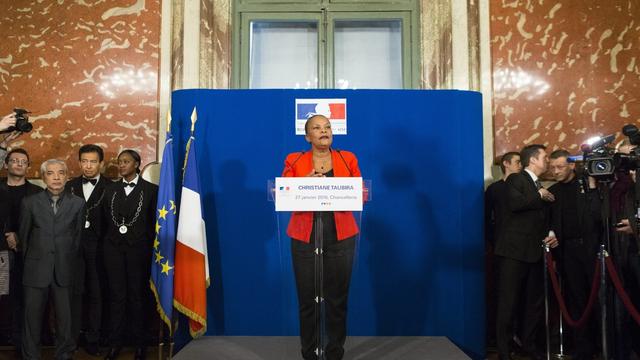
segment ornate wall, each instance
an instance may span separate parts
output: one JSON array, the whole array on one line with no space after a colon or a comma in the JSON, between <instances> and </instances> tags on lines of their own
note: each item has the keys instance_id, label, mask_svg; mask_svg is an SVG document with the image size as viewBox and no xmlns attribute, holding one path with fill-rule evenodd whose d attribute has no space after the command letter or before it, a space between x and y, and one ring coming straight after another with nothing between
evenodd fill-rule
<instances>
[{"instance_id":1,"label":"ornate wall","mask_svg":"<svg viewBox=\"0 0 640 360\"><path fill-rule=\"evenodd\" d=\"M557 1L491 0L491 47L493 70L493 106L495 145L495 153L499 155L532 143L544 143L553 149L563 147L577 153L584 140L592 136L619 132L624 123L640 123L640 1L614 0Z\"/></svg>"},{"instance_id":2,"label":"ornate wall","mask_svg":"<svg viewBox=\"0 0 640 360\"><path fill-rule=\"evenodd\" d=\"M112 160L120 150L132 147L142 154L143 165L156 159L156 146L158 131L158 76L159 68L160 0L119 0L39 1L15 0L3 2L0 23L0 31L4 38L0 45L0 113L7 114L14 107L23 107L32 111L33 131L22 135L14 145L27 148L33 161L29 176L38 176L39 163L51 157L67 159L73 174L77 174L77 149L85 143L97 143L105 149L107 159ZM118 172L111 163L107 175L114 176Z\"/></svg>"}]
</instances>

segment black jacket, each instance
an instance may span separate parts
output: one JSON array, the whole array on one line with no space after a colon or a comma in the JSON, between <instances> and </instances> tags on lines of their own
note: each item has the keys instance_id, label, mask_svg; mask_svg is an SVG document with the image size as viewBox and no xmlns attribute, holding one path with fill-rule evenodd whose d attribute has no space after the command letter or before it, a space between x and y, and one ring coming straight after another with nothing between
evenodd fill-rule
<instances>
[{"instance_id":1,"label":"black jacket","mask_svg":"<svg viewBox=\"0 0 640 360\"><path fill-rule=\"evenodd\" d=\"M13 204L12 205L8 199L9 195L9 187L7 183L7 178L2 178L0 181L0 236L0 250L8 250L8 245L3 234L7 232L18 232L20 219L20 203ZM44 189L26 180L26 192L25 197L42 191Z\"/></svg>"},{"instance_id":2,"label":"black jacket","mask_svg":"<svg viewBox=\"0 0 640 360\"><path fill-rule=\"evenodd\" d=\"M580 233L584 246L596 252L599 244L602 233L602 210L601 201L597 190L593 189L585 192L578 184L575 196L576 209L578 224L577 222L578 230L573 232ZM555 196L555 200L551 205L550 220L551 218L551 228L555 233L562 249L564 241L567 232L563 228L563 203L570 200L563 197L559 190L561 184L555 184L548 189ZM572 180L577 182L577 179Z\"/></svg>"},{"instance_id":3,"label":"black jacket","mask_svg":"<svg viewBox=\"0 0 640 360\"><path fill-rule=\"evenodd\" d=\"M522 172L510 175L506 181L508 186L507 197L508 211L504 226L504 234L497 239L495 254L501 256L529 263L534 263L542 259L542 241L548 234L549 229L548 220L548 204L541 197L531 176L524 169Z\"/></svg>"},{"instance_id":4,"label":"black jacket","mask_svg":"<svg viewBox=\"0 0 640 360\"><path fill-rule=\"evenodd\" d=\"M126 197L122 180L113 183L106 188L102 206L102 212L104 228L104 237L106 241L110 241L115 245L127 244L131 245L135 245L143 243L152 244L155 237L155 228L156 210L158 191L158 186L146 181L140 177L137 184L131 193ZM127 230L125 234L121 234L119 229L123 222L127 224ZM140 211L137 219L133 222L140 200L142 198L142 203L140 207Z\"/></svg>"},{"instance_id":5,"label":"black jacket","mask_svg":"<svg viewBox=\"0 0 640 360\"><path fill-rule=\"evenodd\" d=\"M103 221L102 210L102 206L105 200L104 194L106 189L113 181L101 175L93 190L90 197L86 202L85 211L83 219L83 229L82 234L84 247L91 250L96 250L98 245L98 241L102 236L103 228L102 219ZM82 177L78 177L69 181L66 186L69 192L83 199L84 199ZM87 221L89 225L88 229L85 225Z\"/></svg>"}]
</instances>

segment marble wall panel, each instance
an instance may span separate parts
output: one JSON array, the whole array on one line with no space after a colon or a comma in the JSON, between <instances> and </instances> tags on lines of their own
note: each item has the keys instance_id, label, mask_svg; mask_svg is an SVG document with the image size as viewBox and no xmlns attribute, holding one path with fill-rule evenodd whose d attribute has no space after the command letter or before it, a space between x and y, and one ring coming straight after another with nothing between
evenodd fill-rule
<instances>
[{"instance_id":1,"label":"marble wall panel","mask_svg":"<svg viewBox=\"0 0 640 360\"><path fill-rule=\"evenodd\" d=\"M43 160L54 157L68 160L72 175L78 175L77 149L84 144L95 143L104 147L109 164L108 175L113 176L117 173L113 160L122 149L133 148L141 153L143 165L156 160L158 117L158 80L159 64L160 0L75 0L41 1L13 0L0 3L0 31L4 38L0 45L0 113L7 114L14 107L23 107L32 111L33 131L21 136L15 145L26 148L31 153L32 165L29 176L39 176L38 167Z\"/></svg>"},{"instance_id":2,"label":"marble wall panel","mask_svg":"<svg viewBox=\"0 0 640 360\"><path fill-rule=\"evenodd\" d=\"M491 0L491 47L493 71L493 109L496 156L532 143L543 143L554 149L562 147L578 154L580 144L593 135L618 133L617 141L624 139L619 130L626 123L640 123L640 3L636 0L585 0L581 1L559 0Z\"/></svg>"}]
</instances>

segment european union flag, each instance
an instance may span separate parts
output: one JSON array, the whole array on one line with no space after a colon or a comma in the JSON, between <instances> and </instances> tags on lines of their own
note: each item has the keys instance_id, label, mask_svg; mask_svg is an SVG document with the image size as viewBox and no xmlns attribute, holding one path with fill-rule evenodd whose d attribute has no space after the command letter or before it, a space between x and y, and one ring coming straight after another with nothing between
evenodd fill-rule
<instances>
[{"instance_id":1,"label":"european union flag","mask_svg":"<svg viewBox=\"0 0 640 360\"><path fill-rule=\"evenodd\" d=\"M177 224L176 220L177 212L175 201L175 190L173 144L171 133L168 131L162 159L157 207L156 236L153 246L153 256L151 270L150 286L155 296L158 311L162 319L168 326L170 333L173 332L171 321L173 308L174 276L174 259Z\"/></svg>"}]
</instances>

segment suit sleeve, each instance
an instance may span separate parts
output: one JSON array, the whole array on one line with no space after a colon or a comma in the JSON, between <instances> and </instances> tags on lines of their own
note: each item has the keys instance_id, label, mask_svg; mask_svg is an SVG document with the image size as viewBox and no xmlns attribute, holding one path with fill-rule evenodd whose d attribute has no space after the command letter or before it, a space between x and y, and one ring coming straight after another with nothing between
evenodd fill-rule
<instances>
[{"instance_id":1,"label":"suit sleeve","mask_svg":"<svg viewBox=\"0 0 640 360\"><path fill-rule=\"evenodd\" d=\"M350 173L352 174L352 177L362 177L361 172L359 168L358 161L355 155L351 154L351 158L348 164L349 166Z\"/></svg>"},{"instance_id":2,"label":"suit sleeve","mask_svg":"<svg viewBox=\"0 0 640 360\"><path fill-rule=\"evenodd\" d=\"M556 197L556 201L552 202L549 207L548 219L549 225L550 230L553 230L556 235L561 240L559 237L561 236L561 224L562 220L561 211L561 202L558 187L554 185L547 189Z\"/></svg>"},{"instance_id":3,"label":"suit sleeve","mask_svg":"<svg viewBox=\"0 0 640 360\"><path fill-rule=\"evenodd\" d=\"M506 180L508 187L508 199L509 209L514 212L539 209L543 208L544 204L540 194L536 191L529 191L527 181L522 174L512 174Z\"/></svg>"},{"instance_id":4,"label":"suit sleeve","mask_svg":"<svg viewBox=\"0 0 640 360\"><path fill-rule=\"evenodd\" d=\"M294 154L289 154L285 159L284 164L284 168L282 172L282 177L295 177L295 170L293 166L297 158L298 158L303 154L299 153L292 153Z\"/></svg>"},{"instance_id":5,"label":"suit sleeve","mask_svg":"<svg viewBox=\"0 0 640 360\"><path fill-rule=\"evenodd\" d=\"M484 210L485 236L485 240L494 246L495 240L495 225L496 227L495 218L495 214L494 210L495 206L493 196L493 184L486 189L484 196L485 204Z\"/></svg>"},{"instance_id":6,"label":"suit sleeve","mask_svg":"<svg viewBox=\"0 0 640 360\"><path fill-rule=\"evenodd\" d=\"M86 204L83 199L78 198L81 202L78 210L76 216L76 227L74 230L74 242L76 245L76 249L79 250L82 248L82 230L84 226L84 217Z\"/></svg>"},{"instance_id":7,"label":"suit sleeve","mask_svg":"<svg viewBox=\"0 0 640 360\"><path fill-rule=\"evenodd\" d=\"M111 221L110 216L110 206L112 194L110 185L107 185L104 191L104 197L98 209L98 214L100 226L100 232L98 233L101 239L103 239L106 237L109 227L109 221Z\"/></svg>"},{"instance_id":8,"label":"suit sleeve","mask_svg":"<svg viewBox=\"0 0 640 360\"><path fill-rule=\"evenodd\" d=\"M24 199L21 203L20 223L19 227L18 236L18 251L22 252L22 256L24 257L28 249L28 242L31 230L33 220L33 216L30 205L31 203L30 199Z\"/></svg>"}]
</instances>

